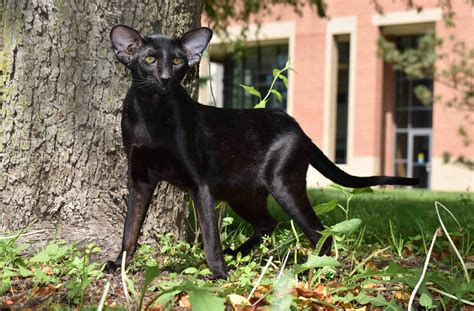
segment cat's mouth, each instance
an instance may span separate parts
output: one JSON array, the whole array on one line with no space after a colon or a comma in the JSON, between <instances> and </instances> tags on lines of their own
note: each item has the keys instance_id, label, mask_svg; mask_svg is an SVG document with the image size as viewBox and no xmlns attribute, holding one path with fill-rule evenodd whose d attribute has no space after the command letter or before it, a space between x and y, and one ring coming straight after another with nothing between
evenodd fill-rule
<instances>
[{"instance_id":1,"label":"cat's mouth","mask_svg":"<svg viewBox=\"0 0 474 311\"><path fill-rule=\"evenodd\" d=\"M137 87L144 91L148 93L155 93L159 95L164 96L168 95L172 92L173 88L173 86L171 84L163 85L158 82L154 82L156 83L150 83L145 87Z\"/></svg>"},{"instance_id":2,"label":"cat's mouth","mask_svg":"<svg viewBox=\"0 0 474 311\"><path fill-rule=\"evenodd\" d=\"M171 93L173 86L169 84L167 85L157 85L156 90L159 95L168 95Z\"/></svg>"},{"instance_id":3,"label":"cat's mouth","mask_svg":"<svg viewBox=\"0 0 474 311\"><path fill-rule=\"evenodd\" d=\"M141 79L137 79L133 81L133 84L135 88L148 93L156 93L163 96L168 95L170 94L175 86L171 81L167 83L163 83L159 81L150 79L146 79L142 80Z\"/></svg>"}]
</instances>

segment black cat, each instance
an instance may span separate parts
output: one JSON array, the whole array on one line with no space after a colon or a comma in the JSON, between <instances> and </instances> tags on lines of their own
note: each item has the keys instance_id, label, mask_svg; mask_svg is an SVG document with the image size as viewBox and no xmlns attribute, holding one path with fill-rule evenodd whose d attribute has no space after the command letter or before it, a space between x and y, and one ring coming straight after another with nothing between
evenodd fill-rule
<instances>
[{"instance_id":1,"label":"black cat","mask_svg":"<svg viewBox=\"0 0 474 311\"><path fill-rule=\"evenodd\" d=\"M125 250L127 263L134 254L139 234L157 182L164 180L188 192L195 202L204 245L206 261L215 278L226 278L226 270L218 231L215 207L215 200L226 201L244 219L253 225L255 234L234 252L246 253L261 240L262 235L271 233L277 224L266 209L267 195L271 194L315 246L324 227L313 211L306 193L306 174L309 163L330 180L347 187L362 187L387 184L414 185L418 183L417 179L384 176L358 177L347 174L331 162L303 131L295 120L283 111L276 109L221 109L199 104L190 97L180 83L189 68L199 63L202 54L212 36L212 30L203 27L187 32L179 38L173 38L158 34L146 36L127 26L117 25L111 31L110 37L116 56L132 73L132 84L123 102L122 133L128 162L129 190L128 209L125 224L122 249L116 261L107 263L111 271L119 265ZM321 253L330 253L331 241L327 240Z\"/></svg>"}]
</instances>

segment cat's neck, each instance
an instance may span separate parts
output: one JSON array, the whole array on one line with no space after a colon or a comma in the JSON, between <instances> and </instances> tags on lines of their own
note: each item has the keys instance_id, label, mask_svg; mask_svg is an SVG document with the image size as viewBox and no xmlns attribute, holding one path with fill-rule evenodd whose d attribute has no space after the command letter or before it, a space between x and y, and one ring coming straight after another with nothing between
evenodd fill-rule
<instances>
[{"instance_id":1,"label":"cat's neck","mask_svg":"<svg viewBox=\"0 0 474 311\"><path fill-rule=\"evenodd\" d=\"M139 88L132 87L133 93L140 103L147 104L145 103L152 104L163 104L170 103L174 104L178 103L180 105L189 105L194 103L194 100L190 97L185 88L181 85L173 88L171 92L167 94L160 94L157 92L153 92L148 90L144 90Z\"/></svg>"},{"instance_id":2,"label":"cat's neck","mask_svg":"<svg viewBox=\"0 0 474 311\"><path fill-rule=\"evenodd\" d=\"M150 119L151 122L156 122L156 116L162 114L162 113L170 115L174 114L183 115L195 115L195 111L197 104L188 94L183 86L179 85L173 89L170 93L165 95L154 92L148 92L132 87L129 92L131 101L125 105L130 107L128 108L123 108L127 110L131 109L135 111L145 119Z\"/></svg>"}]
</instances>

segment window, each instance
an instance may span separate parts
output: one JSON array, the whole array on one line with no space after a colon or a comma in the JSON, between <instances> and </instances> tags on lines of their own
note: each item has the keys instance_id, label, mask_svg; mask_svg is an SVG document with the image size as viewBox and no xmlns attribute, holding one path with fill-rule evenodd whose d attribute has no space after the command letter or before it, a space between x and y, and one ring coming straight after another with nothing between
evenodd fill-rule
<instances>
[{"instance_id":1,"label":"window","mask_svg":"<svg viewBox=\"0 0 474 311\"><path fill-rule=\"evenodd\" d=\"M395 174L398 176L415 177L420 178L421 183L414 187L423 188L429 188L430 184L431 164L432 109L432 105L423 105L414 93L417 86L422 85L433 91L433 80L429 78L419 79L411 78L401 71L395 71L396 85L395 126L395 143L394 162ZM416 48L420 36L402 36L397 38L397 46L400 51L409 48Z\"/></svg>"},{"instance_id":2,"label":"window","mask_svg":"<svg viewBox=\"0 0 474 311\"><path fill-rule=\"evenodd\" d=\"M423 85L431 91L433 91L433 82L432 78L418 79L408 77L404 72L396 71L396 92L397 90L395 122L398 131L405 131L411 128L432 128L432 105L426 105L422 104L415 94L416 86ZM397 38L397 48L402 51L411 48L416 48L421 35L414 35L412 36L402 36Z\"/></svg>"},{"instance_id":3,"label":"window","mask_svg":"<svg viewBox=\"0 0 474 311\"><path fill-rule=\"evenodd\" d=\"M350 35L341 35L335 37L336 41L337 64L336 97L336 120L335 143L335 162L339 164L345 164L347 161L347 147L348 125L348 113L349 91L349 76L350 54Z\"/></svg>"},{"instance_id":4,"label":"window","mask_svg":"<svg viewBox=\"0 0 474 311\"><path fill-rule=\"evenodd\" d=\"M258 103L258 99L254 96L247 93L240 86L240 84L250 85L254 87L264 96L270 87L273 79L273 69L278 68L283 68L288 58L288 44L251 47L245 49L244 54L240 57L236 59L230 55L226 56L224 63L224 108L251 108ZM273 95L267 104L271 106L277 106L286 109L287 103L287 89L282 81L279 78L273 87L283 95L282 105L277 100Z\"/></svg>"}]
</instances>

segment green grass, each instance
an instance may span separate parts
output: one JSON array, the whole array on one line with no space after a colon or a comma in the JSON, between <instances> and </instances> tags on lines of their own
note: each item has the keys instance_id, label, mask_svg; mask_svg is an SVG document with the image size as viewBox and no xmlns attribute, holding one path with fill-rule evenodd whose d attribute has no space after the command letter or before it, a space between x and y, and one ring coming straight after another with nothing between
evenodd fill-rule
<instances>
[{"instance_id":1,"label":"green grass","mask_svg":"<svg viewBox=\"0 0 474 311\"><path fill-rule=\"evenodd\" d=\"M382 243L366 244L356 221L341 222L330 229L332 235L338 242L332 257L318 257L303 238L298 242L296 231L283 228L279 229L249 256L224 257L231 271L227 280L212 281L206 278L211 273L205 264L201 245L193 245L176 239L170 234L157 236L156 245L143 244L139 248L131 264L123 274L123 278L107 276L102 272L100 264L89 262L89 254L99 252L98 248L92 245L84 249L53 239L41 251L31 254L24 254L24 248L16 244L16 238L0 238L0 308L34 308L56 310L96 310L98 305L103 305L105 310L152 310L145 307L155 305L155 310L172 309L191 306L196 311L223 310L227 306L251 303L268 310L272 307L278 310L301 310L325 306L332 310L365 306L386 308L390 310L406 310L409 295L420 277L422 264L425 254L419 240L414 251L402 256ZM421 307L449 310L473 303L474 284L466 281L460 263L447 254L453 251L441 238L436 242L439 247L424 280L427 284L418 291L415 308ZM239 229L231 230L227 227L232 223L228 219L224 223L221 235L224 244L232 244L239 239ZM102 295L106 297L103 304L99 302ZM123 295L126 288L130 301Z\"/></svg>"},{"instance_id":2,"label":"green grass","mask_svg":"<svg viewBox=\"0 0 474 311\"><path fill-rule=\"evenodd\" d=\"M434 202L438 201L448 208L458 219L463 227L474 237L474 195L469 192L444 192L413 189L378 189L371 193L363 193L355 195L350 202L349 217L354 218L360 218L367 228L366 237L372 239L382 236L386 236L390 233L389 219L403 237L407 238L420 234L420 229L427 234L432 234L440 225L435 211ZM308 189L308 195L313 206L335 200L345 208L347 198L341 190L332 188ZM270 212L274 218L281 222L283 226L289 227L289 218L271 196L268 200L268 205ZM339 207L327 214L320 216L323 222L327 226L333 225L345 219L345 214ZM447 228L455 228L455 223L446 213L442 213ZM243 221L230 210L229 214L236 219L237 224Z\"/></svg>"},{"instance_id":3,"label":"green grass","mask_svg":"<svg viewBox=\"0 0 474 311\"><path fill-rule=\"evenodd\" d=\"M434 192L430 191L409 189L405 190L377 190L373 194L367 193L360 194L351 201L351 217L359 217L367 226L370 233L384 235L389 233L387 223L389 219L397 226L401 234L407 237L420 233L420 226L426 232L433 233L439 225L439 222L435 210L434 202L437 201L447 207L470 232L474 233L474 196L470 193L448 192ZM315 204L329 200L335 199L342 204L345 200L344 196L338 191L325 189L327 190L313 190L309 193ZM340 220L342 215L338 209L328 220L336 222ZM449 228L454 228L454 221L449 217L442 217Z\"/></svg>"},{"instance_id":4,"label":"green grass","mask_svg":"<svg viewBox=\"0 0 474 311\"><path fill-rule=\"evenodd\" d=\"M193 244L178 240L170 234L158 235L154 244L142 244L128 267L122 275L106 275L102 270L104 264L90 259L101 251L92 244L85 248L53 239L44 248L32 252L17 242L20 232L0 235L0 308L26 308L95 310L99 306L104 306L103 310L120 309L152 310L146 307L166 308L191 307L195 310L218 310L248 302L265 309L297 310L324 307L340 310L345 308L380 307L392 310L405 310L408 305L408 299L418 281L423 280L422 286L415 292L415 308L450 310L467 305L474 306L473 264L470 260L474 243L469 234L472 229L472 195L468 193L448 193L411 190L378 190L373 193L369 190L331 189L309 190L313 205L335 201L325 206L333 209L320 215L328 229L324 230L323 236L332 236L336 242L331 256L320 257L298 230L288 225L288 219L273 200L269 199L271 212L284 223L269 237L264 238L264 243L249 256L225 257L227 265L231 270L227 280L209 281L210 272L205 262L201 243ZM241 221L226 216L222 221L221 240L226 247L240 245L248 236L249 227ZM468 230L459 233L445 211L441 216L453 240L451 245L446 236L433 235L439 223L434 207L434 201L440 201L455 214ZM423 262L428 255L430 264L423 279L422 274ZM428 252L432 237L437 237L432 253ZM349 212L344 213L340 207L346 208L350 200ZM454 247L460 255L455 254Z\"/></svg>"}]
</instances>

